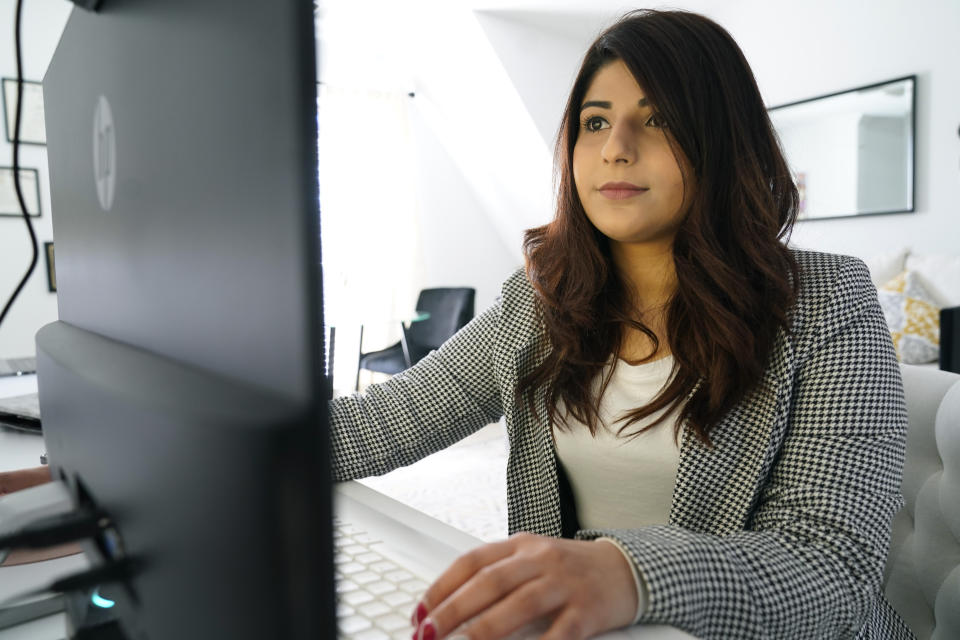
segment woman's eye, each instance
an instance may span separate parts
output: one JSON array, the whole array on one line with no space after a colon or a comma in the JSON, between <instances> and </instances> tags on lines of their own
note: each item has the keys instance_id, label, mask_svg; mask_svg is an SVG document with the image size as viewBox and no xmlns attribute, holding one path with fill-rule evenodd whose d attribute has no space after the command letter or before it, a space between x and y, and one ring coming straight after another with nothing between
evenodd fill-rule
<instances>
[{"instance_id":1,"label":"woman's eye","mask_svg":"<svg viewBox=\"0 0 960 640\"><path fill-rule=\"evenodd\" d=\"M667 126L662 121L659 114L654 114L648 119L647 123L648 125L652 122L656 123L653 126L660 128Z\"/></svg>"},{"instance_id":2,"label":"woman's eye","mask_svg":"<svg viewBox=\"0 0 960 640\"><path fill-rule=\"evenodd\" d=\"M593 116L584 120L583 126L586 131L593 132L599 131L607 126L605 119L599 116Z\"/></svg>"}]
</instances>

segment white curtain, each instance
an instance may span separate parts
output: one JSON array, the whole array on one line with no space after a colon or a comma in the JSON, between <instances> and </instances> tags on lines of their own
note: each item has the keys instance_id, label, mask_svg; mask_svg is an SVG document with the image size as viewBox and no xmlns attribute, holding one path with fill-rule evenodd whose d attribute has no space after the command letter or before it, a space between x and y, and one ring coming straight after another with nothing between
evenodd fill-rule
<instances>
[{"instance_id":1,"label":"white curtain","mask_svg":"<svg viewBox=\"0 0 960 640\"><path fill-rule=\"evenodd\" d=\"M335 366L336 386L341 390L352 386L358 346L352 332L364 324L364 350L382 348L399 339L399 320L412 314L423 279L414 153L407 109L410 98L404 93L321 85L318 92L319 158L319 180L325 316L327 324L338 329Z\"/></svg>"}]
</instances>

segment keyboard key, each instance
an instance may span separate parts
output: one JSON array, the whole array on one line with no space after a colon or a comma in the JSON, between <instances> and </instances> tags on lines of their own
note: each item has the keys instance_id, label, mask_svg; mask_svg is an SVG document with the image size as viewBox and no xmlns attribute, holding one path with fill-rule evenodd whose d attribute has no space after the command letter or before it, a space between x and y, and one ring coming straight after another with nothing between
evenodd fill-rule
<instances>
[{"instance_id":1,"label":"keyboard key","mask_svg":"<svg viewBox=\"0 0 960 640\"><path fill-rule=\"evenodd\" d=\"M342 601L352 606L356 606L364 604L373 600L374 598L370 593L364 590L359 590L346 594L342 597Z\"/></svg>"},{"instance_id":2,"label":"keyboard key","mask_svg":"<svg viewBox=\"0 0 960 640\"><path fill-rule=\"evenodd\" d=\"M372 623L368 619L355 615L343 619L339 621L339 628L342 634L354 634L358 632L372 627Z\"/></svg>"},{"instance_id":3,"label":"keyboard key","mask_svg":"<svg viewBox=\"0 0 960 640\"><path fill-rule=\"evenodd\" d=\"M351 579L362 586L376 581L380 581L381 577L376 573L369 571L365 571L351 575Z\"/></svg>"},{"instance_id":4,"label":"keyboard key","mask_svg":"<svg viewBox=\"0 0 960 640\"><path fill-rule=\"evenodd\" d=\"M353 544L347 546L342 549L344 553L351 556L355 556L366 553L368 550L365 546Z\"/></svg>"},{"instance_id":5,"label":"keyboard key","mask_svg":"<svg viewBox=\"0 0 960 640\"><path fill-rule=\"evenodd\" d=\"M399 630L407 630L411 628L410 621L394 613L389 613L389 614L379 617L374 620L376 626L388 632L393 632Z\"/></svg>"},{"instance_id":6,"label":"keyboard key","mask_svg":"<svg viewBox=\"0 0 960 640\"><path fill-rule=\"evenodd\" d=\"M340 571L345 575L350 575L366 570L366 567L358 563L354 562L351 562L340 567Z\"/></svg>"},{"instance_id":7,"label":"keyboard key","mask_svg":"<svg viewBox=\"0 0 960 640\"><path fill-rule=\"evenodd\" d=\"M401 591L391 593L387 594L382 597L383 601L392 607L409 604L414 602L415 598L412 594Z\"/></svg>"},{"instance_id":8,"label":"keyboard key","mask_svg":"<svg viewBox=\"0 0 960 640\"><path fill-rule=\"evenodd\" d=\"M386 593L392 592L396 590L396 585L388 581L379 581L366 585L365 587L368 591L376 596L380 596Z\"/></svg>"},{"instance_id":9,"label":"keyboard key","mask_svg":"<svg viewBox=\"0 0 960 640\"><path fill-rule=\"evenodd\" d=\"M381 602L374 601L358 607L359 612L365 616L372 618L385 614L390 612L390 608L385 604Z\"/></svg>"},{"instance_id":10,"label":"keyboard key","mask_svg":"<svg viewBox=\"0 0 960 640\"><path fill-rule=\"evenodd\" d=\"M340 602L337 606L337 618L343 618L348 617L354 614L355 612L354 608L344 603Z\"/></svg>"},{"instance_id":11,"label":"keyboard key","mask_svg":"<svg viewBox=\"0 0 960 640\"><path fill-rule=\"evenodd\" d=\"M384 577L393 582L398 584L404 582L408 581L414 578L414 576L408 572L404 570L399 570L391 572L385 574Z\"/></svg>"},{"instance_id":12,"label":"keyboard key","mask_svg":"<svg viewBox=\"0 0 960 640\"><path fill-rule=\"evenodd\" d=\"M390 636L379 629L369 629L360 632L353 637L353 640L390 640Z\"/></svg>"},{"instance_id":13,"label":"keyboard key","mask_svg":"<svg viewBox=\"0 0 960 640\"><path fill-rule=\"evenodd\" d=\"M369 565L369 569L377 572L381 574L385 574L389 572L398 571L399 567L395 564L389 561L384 561Z\"/></svg>"},{"instance_id":14,"label":"keyboard key","mask_svg":"<svg viewBox=\"0 0 960 640\"><path fill-rule=\"evenodd\" d=\"M359 555L355 556L355 560L358 562L368 566L372 564L382 560L382 556L376 553L369 552Z\"/></svg>"},{"instance_id":15,"label":"keyboard key","mask_svg":"<svg viewBox=\"0 0 960 640\"><path fill-rule=\"evenodd\" d=\"M418 594L424 592L429 585L422 581L415 579L399 584L399 587L404 591L411 594Z\"/></svg>"}]
</instances>

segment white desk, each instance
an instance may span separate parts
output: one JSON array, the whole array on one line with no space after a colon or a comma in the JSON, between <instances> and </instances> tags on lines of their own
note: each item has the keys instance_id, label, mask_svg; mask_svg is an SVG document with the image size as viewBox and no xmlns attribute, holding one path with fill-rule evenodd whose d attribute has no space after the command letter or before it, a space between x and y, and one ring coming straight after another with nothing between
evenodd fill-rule
<instances>
[{"instance_id":1,"label":"white desk","mask_svg":"<svg viewBox=\"0 0 960 640\"><path fill-rule=\"evenodd\" d=\"M382 552L426 578L436 577L459 555L484 542L358 483L348 482L335 488L335 509L339 517L358 526L384 541ZM75 572L86 563L81 556L72 556L34 564L0 568L0 600L4 593L11 595L32 587L46 584L56 577ZM45 445L39 436L0 429L0 471L37 466ZM65 637L65 615L59 614L0 631L0 640L60 640ZM670 626L640 626L599 636L604 640L691 640L692 636ZM0 398L36 391L36 376L25 376L18 378L0 378Z\"/></svg>"}]
</instances>

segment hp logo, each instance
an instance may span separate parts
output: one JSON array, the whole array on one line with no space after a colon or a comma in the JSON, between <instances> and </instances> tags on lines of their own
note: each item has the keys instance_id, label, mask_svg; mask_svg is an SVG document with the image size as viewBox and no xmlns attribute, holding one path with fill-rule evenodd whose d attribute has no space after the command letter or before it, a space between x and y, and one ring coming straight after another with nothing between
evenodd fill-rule
<instances>
[{"instance_id":1,"label":"hp logo","mask_svg":"<svg viewBox=\"0 0 960 640\"><path fill-rule=\"evenodd\" d=\"M115 192L116 172L116 148L114 124L111 110L108 102L104 96L100 96L94 115L93 144L93 156L97 195L101 206L104 211L109 211L112 206Z\"/></svg>"}]
</instances>

